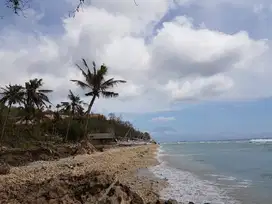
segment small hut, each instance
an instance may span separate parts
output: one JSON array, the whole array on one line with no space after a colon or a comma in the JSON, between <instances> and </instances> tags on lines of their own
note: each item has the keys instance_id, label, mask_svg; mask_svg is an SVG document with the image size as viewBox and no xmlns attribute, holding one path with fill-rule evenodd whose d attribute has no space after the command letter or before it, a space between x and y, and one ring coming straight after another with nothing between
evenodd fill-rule
<instances>
[{"instance_id":1,"label":"small hut","mask_svg":"<svg viewBox=\"0 0 272 204\"><path fill-rule=\"evenodd\" d=\"M106 133L89 133L88 136L91 141L92 144L95 145L109 145L116 144L117 139L116 141L115 133L113 132L110 132Z\"/></svg>"}]
</instances>

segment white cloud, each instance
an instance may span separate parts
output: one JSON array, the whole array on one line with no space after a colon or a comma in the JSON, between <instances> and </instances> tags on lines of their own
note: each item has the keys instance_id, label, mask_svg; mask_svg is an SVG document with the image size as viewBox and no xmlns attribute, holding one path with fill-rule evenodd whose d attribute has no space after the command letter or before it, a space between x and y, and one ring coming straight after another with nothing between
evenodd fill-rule
<instances>
[{"instance_id":1,"label":"white cloud","mask_svg":"<svg viewBox=\"0 0 272 204\"><path fill-rule=\"evenodd\" d=\"M128 84L123 84L114 89L120 93L120 98L111 100L101 99L95 103L94 110L99 111L106 110L110 112L120 111L129 112L141 112L170 109L173 101L223 98L228 99L263 97L272 96L271 85L272 72L269 67L271 63L271 46L269 41L251 39L246 32L242 31L231 35L203 27L199 28L194 27L192 23L193 19L183 16L178 17L169 22L164 22L162 26L157 30L156 35L150 38L151 31L154 27L166 13L171 5L168 0L150 1L137 0L139 7L124 1L102 1L94 0L93 5L85 8L83 12L78 12L75 18L64 18L62 24L64 32L57 36L36 32L38 21L33 14L29 24L35 32L22 32L14 26L5 28L0 34L0 55L1 65L0 76L1 86L10 83L22 83L32 77L43 77L47 87L55 90L51 99L55 103L66 99L69 88L80 94L84 93L77 88L68 80L82 78L81 74L76 70L74 63L79 61L83 56L90 62L94 60L99 64L104 63L109 66L109 77L128 80ZM36 14L37 19L40 19L41 14ZM150 40L146 40L147 35Z\"/></svg>"},{"instance_id":2,"label":"white cloud","mask_svg":"<svg viewBox=\"0 0 272 204\"><path fill-rule=\"evenodd\" d=\"M264 5L262 4L255 4L253 7L253 12L257 14L260 14L264 9Z\"/></svg>"},{"instance_id":3,"label":"white cloud","mask_svg":"<svg viewBox=\"0 0 272 204\"><path fill-rule=\"evenodd\" d=\"M176 129L172 127L166 126L158 126L160 127L156 127L151 131L151 135L175 135L178 133Z\"/></svg>"},{"instance_id":4,"label":"white cloud","mask_svg":"<svg viewBox=\"0 0 272 204\"><path fill-rule=\"evenodd\" d=\"M147 34L149 35L156 23L164 16L168 9L170 0L155 0L157 1L149 0L150 1L142 0L136 0L137 6L135 6L134 1L122 1L116 0L110 1L92 0L92 5L98 8L104 9L108 12L117 15L122 15L126 16L133 21L133 25L132 32L139 34Z\"/></svg>"},{"instance_id":5,"label":"white cloud","mask_svg":"<svg viewBox=\"0 0 272 204\"><path fill-rule=\"evenodd\" d=\"M166 90L170 92L172 98L176 100L185 100L210 99L221 94L228 90L233 86L233 82L230 78L226 77L223 75L216 75L214 76L209 77L203 78L205 77L200 77L188 79L184 79L183 82L176 81L172 81L170 80L166 86Z\"/></svg>"},{"instance_id":6,"label":"white cloud","mask_svg":"<svg viewBox=\"0 0 272 204\"><path fill-rule=\"evenodd\" d=\"M219 5L223 5L229 4L238 7L247 8L251 9L252 7L252 6L256 5L256 1L259 4L265 5L265 7L269 5L272 2L269 0L257 0L259 1L253 0L238 0L240 1L234 0L201 0L203 1L195 0L172 0L174 1L176 6L183 6L192 5L192 4L204 7L211 7L215 8Z\"/></svg>"},{"instance_id":7,"label":"white cloud","mask_svg":"<svg viewBox=\"0 0 272 204\"><path fill-rule=\"evenodd\" d=\"M171 74L171 77L182 77L194 74L202 76L211 76L215 74L226 72L232 69L244 68L267 50L267 48L264 41L252 41L244 31L233 35L229 35L219 32L206 29L200 29L194 28L190 21L189 21L184 17L179 17L171 22L165 22L162 29L158 31L158 35L154 38L152 46L152 62L156 73L161 74L162 72Z\"/></svg>"},{"instance_id":8,"label":"white cloud","mask_svg":"<svg viewBox=\"0 0 272 204\"><path fill-rule=\"evenodd\" d=\"M165 122L174 121L175 119L175 117L170 117L158 116L160 117L155 117L150 120L153 122Z\"/></svg>"}]
</instances>

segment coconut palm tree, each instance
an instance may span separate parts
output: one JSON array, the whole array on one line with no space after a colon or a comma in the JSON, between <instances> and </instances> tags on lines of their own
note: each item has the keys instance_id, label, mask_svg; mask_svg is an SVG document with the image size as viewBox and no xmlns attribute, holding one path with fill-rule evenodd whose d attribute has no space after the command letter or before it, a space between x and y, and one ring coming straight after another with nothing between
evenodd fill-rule
<instances>
[{"instance_id":1,"label":"coconut palm tree","mask_svg":"<svg viewBox=\"0 0 272 204\"><path fill-rule=\"evenodd\" d=\"M70 113L74 116L76 114L81 113L79 112L83 109L83 105L85 105L87 104L83 102L78 95L74 95L74 93L70 90L69 89L68 99L71 101L67 102L61 102L61 106L63 111L65 112L69 112Z\"/></svg>"},{"instance_id":2,"label":"coconut palm tree","mask_svg":"<svg viewBox=\"0 0 272 204\"><path fill-rule=\"evenodd\" d=\"M95 62L93 62L93 71L91 71L85 59L82 59L84 67L85 68L83 68L77 64L76 65L77 67L81 72L84 77L84 81L76 80L72 80L70 81L74 82L83 89L88 91L85 94L85 96L91 96L92 98L87 109L86 114L88 116L95 101L95 99L100 97L101 96L107 98L118 97L119 94L111 90L112 88L120 83L126 83L126 81L122 80L116 80L113 78L107 79L105 78L108 73L108 68L106 65L102 64L98 70L96 66ZM85 134L87 134L88 118L87 116L87 120L85 128Z\"/></svg>"},{"instance_id":3,"label":"coconut palm tree","mask_svg":"<svg viewBox=\"0 0 272 204\"><path fill-rule=\"evenodd\" d=\"M11 107L11 106L15 104L19 104L23 103L24 97L24 87L20 85L9 85L4 88L1 88L2 92L0 93L1 95L0 103L3 105L7 104L8 106L8 111L6 117L4 121L1 137L1 141L2 140L5 133L5 127L10 113Z\"/></svg>"},{"instance_id":4,"label":"coconut palm tree","mask_svg":"<svg viewBox=\"0 0 272 204\"><path fill-rule=\"evenodd\" d=\"M87 71L86 71L77 64L76 65L81 72L84 77L84 81L76 80L72 80L70 81L74 82L83 89L88 91L88 92L84 94L87 96L91 96L92 98L87 109L86 114L89 114L96 98L98 98L102 96L106 98L118 97L120 95L119 94L110 90L112 88L120 83L126 83L126 81L122 80L116 80L112 78L106 80L105 77L108 73L108 68L105 64L101 65L99 69L97 71L95 62L93 62L93 73L90 69L85 59L82 59L84 66Z\"/></svg>"},{"instance_id":5,"label":"coconut palm tree","mask_svg":"<svg viewBox=\"0 0 272 204\"><path fill-rule=\"evenodd\" d=\"M49 99L47 95L47 94L52 92L52 90L48 90L42 89L41 88L43 85L43 81L44 80L35 78L36 79L29 80L31 81L25 83L25 103L24 103L26 111L30 116L31 114L35 115L35 106L38 110L39 109L43 106L47 107L47 104L50 103Z\"/></svg>"},{"instance_id":6,"label":"coconut palm tree","mask_svg":"<svg viewBox=\"0 0 272 204\"><path fill-rule=\"evenodd\" d=\"M70 90L69 89L68 99L71 101L67 102L61 102L61 105L63 112L69 113L69 120L66 134L65 139L66 142L68 137L71 121L74 115L76 114L80 115L83 109L85 109L81 106L86 104L81 100L79 96L74 95L72 91Z\"/></svg>"}]
</instances>

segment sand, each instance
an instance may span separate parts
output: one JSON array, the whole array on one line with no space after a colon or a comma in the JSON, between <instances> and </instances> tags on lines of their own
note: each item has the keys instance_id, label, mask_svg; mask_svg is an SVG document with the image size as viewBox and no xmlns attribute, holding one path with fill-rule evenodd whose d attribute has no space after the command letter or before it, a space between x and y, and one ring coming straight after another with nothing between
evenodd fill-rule
<instances>
[{"instance_id":1,"label":"sand","mask_svg":"<svg viewBox=\"0 0 272 204\"><path fill-rule=\"evenodd\" d=\"M99 152L92 154L78 155L74 157L63 158L57 161L38 161L22 167L16 167L12 168L10 174L0 176L0 200L2 195L7 197L7 193L5 194L6 189L11 189L16 190L18 186L23 186L35 184L37 186L42 185L48 180L53 181L64 175L78 179L78 178L82 178L92 172L98 172L101 174L110 176L106 178L114 178L110 181L111 183L115 179L120 183L129 187L132 191L137 193L143 199L144 203L155 202L158 198L159 191L166 186L166 182L165 181L157 179L149 172L144 169L158 164L158 162L155 158L157 147L156 145L142 145L144 146L126 147L118 148L114 149L110 149L104 152Z\"/></svg>"}]
</instances>

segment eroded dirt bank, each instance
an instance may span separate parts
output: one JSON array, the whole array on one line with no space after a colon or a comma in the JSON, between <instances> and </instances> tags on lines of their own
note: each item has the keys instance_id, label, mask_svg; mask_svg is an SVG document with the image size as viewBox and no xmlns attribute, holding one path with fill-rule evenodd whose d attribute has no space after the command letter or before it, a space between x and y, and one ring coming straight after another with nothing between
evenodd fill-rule
<instances>
[{"instance_id":1,"label":"eroded dirt bank","mask_svg":"<svg viewBox=\"0 0 272 204\"><path fill-rule=\"evenodd\" d=\"M145 146L131 147L112 149L105 152L98 152L94 154L87 154L61 159L57 161L40 161L32 163L27 166L12 168L10 174L0 176L0 203L79 203L120 203L124 204L129 203L142 204L150 202L155 204L158 199L158 191L165 186L165 182L154 178L142 177L139 178L136 173L138 168L145 168L157 164L155 157L156 145L147 145Z\"/></svg>"}]
</instances>

